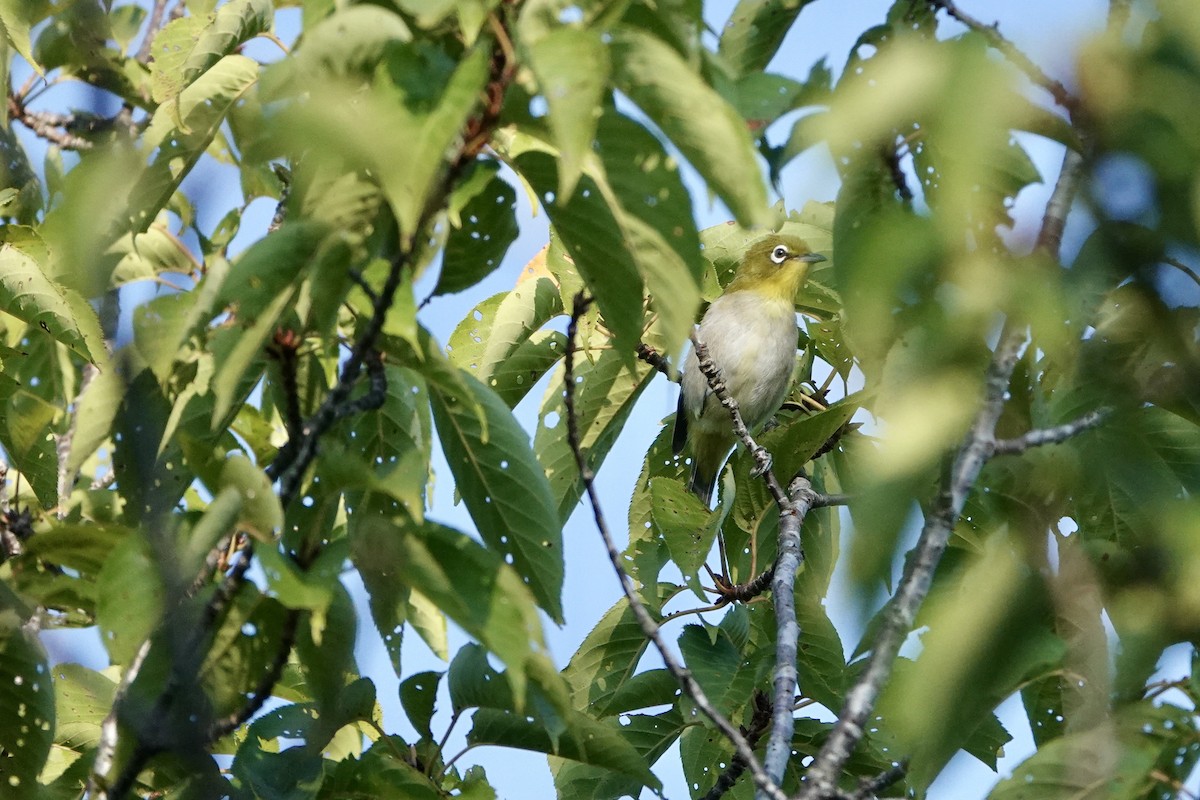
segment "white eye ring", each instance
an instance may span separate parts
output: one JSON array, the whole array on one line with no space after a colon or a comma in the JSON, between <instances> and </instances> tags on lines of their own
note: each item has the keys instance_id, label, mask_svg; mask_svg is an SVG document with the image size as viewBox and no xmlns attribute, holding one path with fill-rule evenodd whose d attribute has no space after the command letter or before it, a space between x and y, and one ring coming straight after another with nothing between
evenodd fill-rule
<instances>
[{"instance_id":1,"label":"white eye ring","mask_svg":"<svg viewBox=\"0 0 1200 800\"><path fill-rule=\"evenodd\" d=\"M770 257L773 263L777 264L781 264L786 260L789 255L788 248L782 245L778 245L771 252Z\"/></svg>"}]
</instances>

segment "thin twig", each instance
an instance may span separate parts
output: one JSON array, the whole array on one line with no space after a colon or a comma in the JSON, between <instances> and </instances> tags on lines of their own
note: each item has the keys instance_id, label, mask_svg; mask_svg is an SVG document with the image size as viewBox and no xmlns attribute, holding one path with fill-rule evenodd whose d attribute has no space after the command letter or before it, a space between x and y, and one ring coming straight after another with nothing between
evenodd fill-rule
<instances>
[{"instance_id":1,"label":"thin twig","mask_svg":"<svg viewBox=\"0 0 1200 800\"><path fill-rule=\"evenodd\" d=\"M852 499L850 495L844 494L829 494L827 495L818 495L814 501L812 507L819 508L849 505Z\"/></svg>"},{"instance_id":2,"label":"thin twig","mask_svg":"<svg viewBox=\"0 0 1200 800\"><path fill-rule=\"evenodd\" d=\"M953 0L929 0L932 6L945 10L950 16L969 28L985 37L989 44L1005 56L1035 84L1048 91L1056 103L1073 115L1079 110L1079 102L1061 82L1049 76L1023 52L999 32L997 24L988 25L962 11Z\"/></svg>"},{"instance_id":3,"label":"thin twig","mask_svg":"<svg viewBox=\"0 0 1200 800\"><path fill-rule=\"evenodd\" d=\"M1005 454L1020 454L1031 448L1051 444L1061 443L1085 431L1099 426L1112 412L1108 409L1099 409L1090 412L1071 422L1049 428L1032 430L1016 438L995 440L992 447L992 453L996 455Z\"/></svg>"},{"instance_id":4,"label":"thin twig","mask_svg":"<svg viewBox=\"0 0 1200 800\"><path fill-rule=\"evenodd\" d=\"M754 458L757 472L764 480L780 511L778 554L771 581L777 629L776 656L773 683L773 723L764 761L765 773L774 784L780 784L790 755L794 722L792 706L797 684L796 657L799 633L794 606L794 583L796 573L803 562L800 531L805 516L812 507L816 494L806 476L797 476L786 494L771 468L772 459L769 453L753 439L741 415L737 403L725 385L718 366L712 361L706 347L693 331L691 338L698 360L698 367L705 376L711 390L730 414L734 432ZM760 784L760 795L767 793Z\"/></svg>"},{"instance_id":5,"label":"thin twig","mask_svg":"<svg viewBox=\"0 0 1200 800\"><path fill-rule=\"evenodd\" d=\"M581 293L576 296L567 334L568 344L564 358L564 404L566 409L568 441L593 511L593 517L630 608L643 632L659 652L666 667L698 709L710 719L721 733L733 743L737 754L743 758L759 789L773 800L786 800L786 796L778 784L767 775L746 738L711 702L689 671L680 664L661 636L660 629L638 596L632 580L624 568L621 555L615 544L602 511L594 483L594 476L582 448L576 419L573 345L577 332L579 319L591 301Z\"/></svg>"},{"instance_id":6,"label":"thin twig","mask_svg":"<svg viewBox=\"0 0 1200 800\"><path fill-rule=\"evenodd\" d=\"M639 343L636 349L636 354L639 359L649 364L656 370L670 378L671 376L667 359L654 348L644 343Z\"/></svg>"},{"instance_id":7,"label":"thin twig","mask_svg":"<svg viewBox=\"0 0 1200 800\"><path fill-rule=\"evenodd\" d=\"M1164 257L1163 262L1182 272L1198 285L1200 285L1200 274L1179 260L1171 257Z\"/></svg>"},{"instance_id":8,"label":"thin twig","mask_svg":"<svg viewBox=\"0 0 1200 800\"><path fill-rule=\"evenodd\" d=\"M762 735L769 729L771 722L771 705L765 693L756 690L751 703L753 711L749 725L741 729L751 747L755 747ZM718 778L713 787L704 795L703 800L718 800L734 786L746 769L745 761L736 754L728 766Z\"/></svg>"},{"instance_id":9,"label":"thin twig","mask_svg":"<svg viewBox=\"0 0 1200 800\"><path fill-rule=\"evenodd\" d=\"M135 59L142 63L147 63L150 59L150 53L153 41L162 25L165 10L168 0L154 0L149 21L142 41L138 50L135 55Z\"/></svg>"}]
</instances>

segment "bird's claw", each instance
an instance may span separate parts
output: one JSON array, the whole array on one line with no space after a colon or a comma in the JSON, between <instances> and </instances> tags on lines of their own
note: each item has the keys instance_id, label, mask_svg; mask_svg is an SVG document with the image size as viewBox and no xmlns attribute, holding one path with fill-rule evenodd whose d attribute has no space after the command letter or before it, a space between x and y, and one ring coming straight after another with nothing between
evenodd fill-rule
<instances>
[{"instance_id":1,"label":"bird's claw","mask_svg":"<svg viewBox=\"0 0 1200 800\"><path fill-rule=\"evenodd\" d=\"M757 478L765 474L771 469L773 462L773 457L766 451L761 449L756 455L756 465L751 471L751 477Z\"/></svg>"}]
</instances>

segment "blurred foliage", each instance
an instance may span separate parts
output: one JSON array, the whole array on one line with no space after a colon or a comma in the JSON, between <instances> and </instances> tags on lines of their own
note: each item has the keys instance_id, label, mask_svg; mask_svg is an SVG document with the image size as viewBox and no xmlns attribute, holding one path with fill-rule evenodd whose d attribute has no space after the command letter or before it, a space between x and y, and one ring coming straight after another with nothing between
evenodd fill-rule
<instances>
[{"instance_id":1,"label":"blurred foliage","mask_svg":"<svg viewBox=\"0 0 1200 800\"><path fill-rule=\"evenodd\" d=\"M543 626L575 613L565 585L563 527L585 492L565 431L564 317L581 289L594 297L575 344L577 423L588 467L599 471L657 373L634 355L640 341L676 360L703 306L721 294L747 244L768 229L797 234L826 257L802 291L794 388L763 441L782 479L806 471L818 492L851 494L849 512L823 507L806 517L795 601L800 624L798 717L784 789L794 792L841 706L886 615L878 605L978 408L1001 319L1027 327L1030 337L1007 388L997 436L1009 439L1108 410L1104 424L1058 443L992 459L975 482L917 621L921 646L903 657L841 782L848 791L907 758L910 771L889 793L921 796L960 749L994 769L1010 738L995 709L1019 694L1038 749L991 793L995 798L1174 797L1200 758L1200 661L1161 680L1163 654L1200 646L1200 9L1190 0L1143 2L1081 51L1078 102L1063 111L996 49L994 33L947 23L936 2L900 0L856 41L843 66L814 63L802 81L771 69L806 0L738 0L726 28L711 36L699 2L524 0L304 2L285 45L275 35L284 0L183 0L165 4L0 0L5 105L0 162L0 439L7 470L0 520L0 782L14 800L78 797L102 752L109 780L133 763L138 793L180 798L496 797L482 769L442 752L451 727L469 716L466 744L544 752L560 797L605 799L663 790L652 767L676 744L690 796L704 796L733 759L733 749L663 670L642 665L647 644L624 598L605 613L561 671L546 650ZM627 571L653 614L696 605L719 535L730 580L747 582L773 561L780 517L745 453L733 455L713 511L684 491L685 463L669 455L670 418L646 452L628 509ZM771 689L777 623L767 603L749 603L667 628L693 677L736 724L749 724L754 691ZM1025 150L1033 144L1081 156L1080 248L1038 248L1014 227L1014 200L1043 176ZM321 414L352 348L375 334L379 360L323 439L290 495L276 471ZM826 147L842 180L837 202L771 207L768 188L794 157ZM411 734L386 730L375 686L355 662L356 626L376 625L396 673ZM552 239L509 290L483 297L517 237L519 195L549 217ZM50 665L37 629L98 628L111 666ZM836 568L844 562L866 634L844 642L825 605ZM425 305L466 290L476 304L443 345L428 332ZM432 480L451 481L474 530L441 525L429 499ZM682 160L734 219L700 231ZM236 177L242 201L220 209L195 177L216 164ZM400 655L410 629L448 666L406 675ZM241 535L256 542L254 581L225 578ZM342 577L356 571L369 597L369 619L358 619ZM246 211L258 197L279 205L270 230ZM105 751L101 726L114 707L120 746ZM532 435L513 416L520 404L539 409ZM127 313L132 283L155 289ZM450 621L471 640L451 653ZM753 796L745 778L725 796Z\"/></svg>"}]
</instances>

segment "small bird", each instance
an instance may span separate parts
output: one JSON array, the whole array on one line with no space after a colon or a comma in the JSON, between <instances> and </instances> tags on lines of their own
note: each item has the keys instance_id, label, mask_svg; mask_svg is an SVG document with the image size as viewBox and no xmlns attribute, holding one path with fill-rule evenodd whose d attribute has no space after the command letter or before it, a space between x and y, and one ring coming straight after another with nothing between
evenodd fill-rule
<instances>
[{"instance_id":1,"label":"small bird","mask_svg":"<svg viewBox=\"0 0 1200 800\"><path fill-rule=\"evenodd\" d=\"M827 260L810 250L805 241L793 235L771 234L752 243L738 265L735 276L721 296L711 303L700 323L698 336L716 365L748 428L754 432L774 414L786 395L794 367L797 339L795 296L807 276L810 265ZM686 442L691 441L692 470L689 488L706 504L710 504L717 476L736 439L729 414L711 390L693 349L685 360L672 443L675 454L681 453Z\"/></svg>"}]
</instances>

